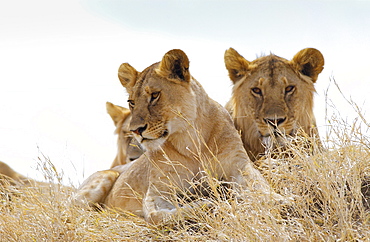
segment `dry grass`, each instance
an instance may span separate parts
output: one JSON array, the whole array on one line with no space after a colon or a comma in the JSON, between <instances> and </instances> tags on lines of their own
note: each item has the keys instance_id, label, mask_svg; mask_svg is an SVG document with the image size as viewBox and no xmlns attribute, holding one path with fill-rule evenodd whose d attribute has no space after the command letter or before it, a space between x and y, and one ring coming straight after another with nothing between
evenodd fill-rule
<instances>
[{"instance_id":1,"label":"dry grass","mask_svg":"<svg viewBox=\"0 0 370 242\"><path fill-rule=\"evenodd\" d=\"M121 211L106 209L99 212L88 208L86 204L77 204L73 201L74 189L60 185L61 176L46 157L40 158L40 169L53 184L43 183L39 186L12 186L5 183L0 187L0 241L177 241L358 241L370 241L370 212L366 208L366 200L361 192L361 188L365 191L365 182L370 183L370 137L362 132L369 128L363 116L357 121L350 125L334 115L330 120L329 139L324 142L327 150L310 156L298 146L291 147L289 156L276 157L264 160L261 170L277 192L295 199L291 206L285 207L261 200L260 196L255 193L222 194L233 192L226 189L220 189L220 184L211 178L208 182L212 195L207 197L212 203L211 209L195 206L191 214L187 214L186 219L179 218L157 227L149 225L142 219ZM179 199L174 203L183 203L187 195L183 199ZM367 195L370 198L370 190Z\"/></svg>"}]
</instances>

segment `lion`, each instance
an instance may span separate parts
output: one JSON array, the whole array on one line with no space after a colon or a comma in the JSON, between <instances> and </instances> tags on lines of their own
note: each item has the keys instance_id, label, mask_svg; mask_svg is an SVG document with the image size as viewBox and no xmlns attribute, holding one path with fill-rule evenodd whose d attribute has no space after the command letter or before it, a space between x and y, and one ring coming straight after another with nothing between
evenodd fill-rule
<instances>
[{"instance_id":1,"label":"lion","mask_svg":"<svg viewBox=\"0 0 370 242\"><path fill-rule=\"evenodd\" d=\"M173 186L182 191L191 189L190 181L202 178L205 173L220 180L234 184L233 188L248 191L258 192L261 199L281 203L286 199L274 192L262 175L253 166L243 146L242 141L227 110L208 96L198 81L191 76L189 70L189 60L187 56L182 50L175 49L166 53L160 62L153 64L140 73L128 63L123 63L119 68L118 75L121 83L126 89L129 95L128 101L132 115L129 126L138 142L146 149L145 153L136 160L121 166L117 166L109 170L96 172L82 183L77 194L77 200L86 199L90 204L99 203L111 207L118 208L143 217L149 223L158 224L182 215L189 207L185 206L181 207L174 203Z\"/></svg>"},{"instance_id":2,"label":"lion","mask_svg":"<svg viewBox=\"0 0 370 242\"><path fill-rule=\"evenodd\" d=\"M7 164L1 161L0 162L0 178L1 180L4 179L12 184L19 182L23 183L25 182L29 182L30 179L22 175L14 170Z\"/></svg>"},{"instance_id":3,"label":"lion","mask_svg":"<svg viewBox=\"0 0 370 242\"><path fill-rule=\"evenodd\" d=\"M112 119L116 127L115 134L118 134L117 147L117 154L111 166L111 168L119 165L123 165L137 159L139 157L143 154L143 149L141 146L133 136L132 132L129 129L129 125L131 118L131 114L129 109L107 102L106 107L108 113Z\"/></svg>"},{"instance_id":4,"label":"lion","mask_svg":"<svg viewBox=\"0 0 370 242\"><path fill-rule=\"evenodd\" d=\"M224 58L226 67L230 78L233 83L233 90L231 98L225 107L230 113L234 121L235 127L240 131L244 146L251 160L255 161L265 154L265 150L270 147L285 147L286 139L278 137L293 137L299 134L307 137L315 143L317 147L321 147L321 144L315 118L313 111L313 98L315 91L314 84L317 80L319 74L323 71L324 59L320 51L313 48L307 48L300 51L290 61L272 54L258 58L251 62L247 60L232 48L226 50Z\"/></svg>"},{"instance_id":5,"label":"lion","mask_svg":"<svg viewBox=\"0 0 370 242\"><path fill-rule=\"evenodd\" d=\"M7 163L0 161L0 187L18 186L23 187L34 188L38 188L45 192L50 190L52 188L59 188L64 190L71 189L70 187L59 184L56 184L51 182L47 182L39 181L29 177L23 175L16 171L7 164Z\"/></svg>"}]
</instances>

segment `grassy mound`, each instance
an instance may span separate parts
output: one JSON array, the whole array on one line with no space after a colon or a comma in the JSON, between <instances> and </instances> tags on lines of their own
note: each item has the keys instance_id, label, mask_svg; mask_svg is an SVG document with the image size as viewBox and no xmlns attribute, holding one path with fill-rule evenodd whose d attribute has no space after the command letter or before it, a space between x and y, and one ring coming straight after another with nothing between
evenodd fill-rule
<instances>
[{"instance_id":1,"label":"grassy mound","mask_svg":"<svg viewBox=\"0 0 370 242\"><path fill-rule=\"evenodd\" d=\"M370 138L362 130L369 128L365 120L349 125L339 119L331 118L330 139L324 142L325 149L312 155L298 145L290 147L288 156L283 152L278 156L261 161L259 168L275 190L282 195L293 198L294 202L288 207L262 200L258 193L232 191L212 178L207 181L208 194L202 196L208 199L212 206L194 206L194 210L185 216L155 227L147 223L142 219L126 212L107 208L99 211L90 208L85 204L77 203L74 199L75 188L60 185L61 176L49 160L41 158L40 166L51 183L10 184L4 179L0 184L0 241L7 241L155 241L203 241L208 240L225 241L370 241L370 214L369 210L370 194ZM172 202L179 204L191 201L196 204L198 197L185 194Z\"/></svg>"}]
</instances>

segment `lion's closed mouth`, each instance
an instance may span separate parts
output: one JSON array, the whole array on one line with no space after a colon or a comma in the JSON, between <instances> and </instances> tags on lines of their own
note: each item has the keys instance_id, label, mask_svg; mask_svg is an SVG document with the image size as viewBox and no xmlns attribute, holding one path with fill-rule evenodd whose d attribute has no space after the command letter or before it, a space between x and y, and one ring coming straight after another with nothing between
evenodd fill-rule
<instances>
[{"instance_id":1,"label":"lion's closed mouth","mask_svg":"<svg viewBox=\"0 0 370 242\"><path fill-rule=\"evenodd\" d=\"M272 136L276 137L293 136L295 134L295 130L293 130L288 134L286 134L281 131L277 129L275 129L271 132L273 133L268 133L263 135L259 130L259 134L262 139L263 138L267 138Z\"/></svg>"},{"instance_id":2,"label":"lion's closed mouth","mask_svg":"<svg viewBox=\"0 0 370 242\"><path fill-rule=\"evenodd\" d=\"M163 131L162 135L157 138L148 138L142 137L141 143L142 142L146 141L150 141L157 140L158 139L167 137L169 133L169 132L167 129Z\"/></svg>"}]
</instances>

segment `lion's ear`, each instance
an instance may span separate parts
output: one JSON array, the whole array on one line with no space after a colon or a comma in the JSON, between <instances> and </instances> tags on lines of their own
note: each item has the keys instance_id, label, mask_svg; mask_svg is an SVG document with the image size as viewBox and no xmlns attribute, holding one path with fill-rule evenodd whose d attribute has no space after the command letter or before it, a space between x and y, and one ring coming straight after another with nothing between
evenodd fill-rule
<instances>
[{"instance_id":1,"label":"lion's ear","mask_svg":"<svg viewBox=\"0 0 370 242\"><path fill-rule=\"evenodd\" d=\"M124 63L120 65L118 72L118 76L121 83L124 87L129 88L133 87L136 81L138 74L138 73L135 68L134 68L130 65L128 63Z\"/></svg>"},{"instance_id":2,"label":"lion's ear","mask_svg":"<svg viewBox=\"0 0 370 242\"><path fill-rule=\"evenodd\" d=\"M294 68L304 75L305 75L311 78L313 82L316 82L318 76L322 71L324 67L324 58L320 51L316 49L312 48L307 48L300 51L295 55L291 61L290 61Z\"/></svg>"},{"instance_id":3,"label":"lion's ear","mask_svg":"<svg viewBox=\"0 0 370 242\"><path fill-rule=\"evenodd\" d=\"M234 49L233 48L229 48L229 49L225 51L224 59L226 68L228 70L230 79L235 83L239 80L245 75L247 74L250 62L248 61L242 56Z\"/></svg>"},{"instance_id":4,"label":"lion's ear","mask_svg":"<svg viewBox=\"0 0 370 242\"><path fill-rule=\"evenodd\" d=\"M106 103L106 108L108 113L112 119L116 127L121 120L123 121L127 119L130 115L130 110L126 108L116 105L113 104L109 102Z\"/></svg>"},{"instance_id":5,"label":"lion's ear","mask_svg":"<svg viewBox=\"0 0 370 242\"><path fill-rule=\"evenodd\" d=\"M173 49L166 53L159 64L159 66L156 70L156 73L161 76L166 78L179 80L188 82L190 81L189 64L189 60L187 56L182 50L178 49Z\"/></svg>"}]
</instances>

